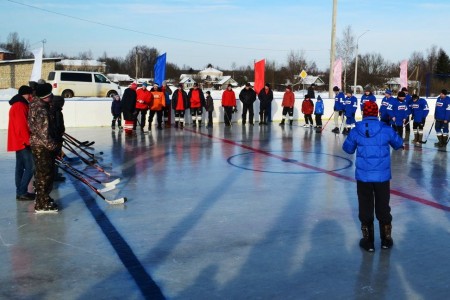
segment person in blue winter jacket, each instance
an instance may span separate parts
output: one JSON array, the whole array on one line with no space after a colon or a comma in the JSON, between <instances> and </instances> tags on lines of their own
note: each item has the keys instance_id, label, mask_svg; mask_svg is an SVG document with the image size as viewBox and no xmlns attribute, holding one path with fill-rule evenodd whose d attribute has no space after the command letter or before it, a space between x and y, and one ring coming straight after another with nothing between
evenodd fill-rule
<instances>
[{"instance_id":1,"label":"person in blue winter jacket","mask_svg":"<svg viewBox=\"0 0 450 300\"><path fill-rule=\"evenodd\" d=\"M403 137L403 132L404 128L408 121L410 112L407 104L405 100L406 96L405 92L399 91L396 99L393 99L387 109L387 112L391 120L394 130L398 133L400 137Z\"/></svg>"},{"instance_id":2,"label":"person in blue winter jacket","mask_svg":"<svg viewBox=\"0 0 450 300\"><path fill-rule=\"evenodd\" d=\"M407 104L409 108L411 108L412 102L412 95L410 95L407 87L404 87L400 90L405 93L405 101ZM408 118L404 127L405 127L405 130L408 134L410 131L410 121L409 116ZM411 116L411 111L410 114Z\"/></svg>"},{"instance_id":3,"label":"person in blue winter jacket","mask_svg":"<svg viewBox=\"0 0 450 300\"><path fill-rule=\"evenodd\" d=\"M342 134L347 135L356 122L355 117L356 111L358 106L357 101L357 99L350 90L346 94L344 110L345 115L346 119L346 125L344 129L343 130Z\"/></svg>"},{"instance_id":4,"label":"person in blue winter jacket","mask_svg":"<svg viewBox=\"0 0 450 300\"><path fill-rule=\"evenodd\" d=\"M414 138L413 142L416 146L420 146L422 144L423 130L425 123L427 117L429 112L429 108L426 100L422 98L415 94L413 94L411 99L412 99L410 107L411 114L412 116L413 126Z\"/></svg>"},{"instance_id":5,"label":"person in blue winter jacket","mask_svg":"<svg viewBox=\"0 0 450 300\"><path fill-rule=\"evenodd\" d=\"M436 101L435 112L435 129L438 140L438 142L434 144L437 147L445 147L448 142L449 127L450 115L450 98L446 89L442 89L440 94Z\"/></svg>"},{"instance_id":6,"label":"person in blue winter jacket","mask_svg":"<svg viewBox=\"0 0 450 300\"><path fill-rule=\"evenodd\" d=\"M324 104L322 99L320 95L318 95L314 109L314 112L316 125L315 127L317 132L321 132L322 130L322 116L324 113Z\"/></svg>"},{"instance_id":7,"label":"person in blue winter jacket","mask_svg":"<svg viewBox=\"0 0 450 300\"><path fill-rule=\"evenodd\" d=\"M335 86L334 85L333 90L335 94L334 111L334 120L335 128L331 131L334 133L340 133L339 124L339 117L343 118L342 119L342 123L343 123L344 109L345 97L344 93L340 91L339 87Z\"/></svg>"},{"instance_id":8,"label":"person in blue winter jacket","mask_svg":"<svg viewBox=\"0 0 450 300\"><path fill-rule=\"evenodd\" d=\"M378 107L376 103L369 101L364 105L363 112L363 120L356 123L355 127L349 134L343 144L342 149L346 152L350 154L356 153L356 167L355 176L357 183L357 191L359 207L359 217L363 237L358 245L367 251L372 252L375 250L374 241L374 212L379 223L381 243L381 249L388 249L393 246L392 231L392 218L390 204L390 188L391 170L390 147L396 150L403 148L403 140L390 126L378 120Z\"/></svg>"},{"instance_id":9,"label":"person in blue winter jacket","mask_svg":"<svg viewBox=\"0 0 450 300\"><path fill-rule=\"evenodd\" d=\"M390 125L390 118L388 112L387 114L387 109L393 99L392 96L392 91L388 89L385 92L385 97L382 99L379 111L380 116L380 120L388 125Z\"/></svg>"},{"instance_id":10,"label":"person in blue winter jacket","mask_svg":"<svg viewBox=\"0 0 450 300\"><path fill-rule=\"evenodd\" d=\"M363 106L365 102L369 101L376 102L376 98L373 94L371 90L370 86L366 86L364 92L364 93L361 98L360 104L360 108L361 114L362 115L363 110Z\"/></svg>"}]
</instances>

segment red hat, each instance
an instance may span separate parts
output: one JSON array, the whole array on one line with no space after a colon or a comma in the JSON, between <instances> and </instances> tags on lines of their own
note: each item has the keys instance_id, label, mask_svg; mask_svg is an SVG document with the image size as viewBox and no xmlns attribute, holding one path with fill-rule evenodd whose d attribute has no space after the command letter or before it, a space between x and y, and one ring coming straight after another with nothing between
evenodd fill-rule
<instances>
[{"instance_id":1,"label":"red hat","mask_svg":"<svg viewBox=\"0 0 450 300\"><path fill-rule=\"evenodd\" d=\"M133 82L130 86L131 89L136 90L137 88L137 84Z\"/></svg>"},{"instance_id":2,"label":"red hat","mask_svg":"<svg viewBox=\"0 0 450 300\"><path fill-rule=\"evenodd\" d=\"M364 117L375 116L375 117L378 116L378 105L376 104L377 103L372 101L368 101L364 103L363 110L363 115Z\"/></svg>"}]
</instances>

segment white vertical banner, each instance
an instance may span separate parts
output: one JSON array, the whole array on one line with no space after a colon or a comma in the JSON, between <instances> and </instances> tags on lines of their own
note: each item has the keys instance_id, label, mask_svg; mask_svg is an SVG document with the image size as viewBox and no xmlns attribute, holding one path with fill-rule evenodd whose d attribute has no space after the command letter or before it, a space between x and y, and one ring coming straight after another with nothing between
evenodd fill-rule
<instances>
[{"instance_id":1,"label":"white vertical banner","mask_svg":"<svg viewBox=\"0 0 450 300\"><path fill-rule=\"evenodd\" d=\"M340 58L336 60L333 67L333 86L336 86L343 90L341 82L342 82L342 59Z\"/></svg>"},{"instance_id":2,"label":"white vertical banner","mask_svg":"<svg viewBox=\"0 0 450 300\"><path fill-rule=\"evenodd\" d=\"M32 52L35 58L35 60L32 71L30 79L30 81L34 81L36 82L40 79L42 78L42 71L43 51L43 47L42 47L32 50Z\"/></svg>"},{"instance_id":3,"label":"white vertical banner","mask_svg":"<svg viewBox=\"0 0 450 300\"><path fill-rule=\"evenodd\" d=\"M403 60L400 64L400 88L406 87L406 88L408 87L407 78L407 60Z\"/></svg>"}]
</instances>

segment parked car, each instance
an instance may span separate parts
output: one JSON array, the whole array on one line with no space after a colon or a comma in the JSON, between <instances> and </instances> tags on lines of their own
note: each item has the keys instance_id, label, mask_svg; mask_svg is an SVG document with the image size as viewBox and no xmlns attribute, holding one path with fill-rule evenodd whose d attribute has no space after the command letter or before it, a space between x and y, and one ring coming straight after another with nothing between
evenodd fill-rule
<instances>
[{"instance_id":1,"label":"parked car","mask_svg":"<svg viewBox=\"0 0 450 300\"><path fill-rule=\"evenodd\" d=\"M53 86L53 94L66 98L79 97L110 97L114 95L120 94L120 86L110 81L106 76L101 73L97 72L71 71L50 71L47 80Z\"/></svg>"}]
</instances>

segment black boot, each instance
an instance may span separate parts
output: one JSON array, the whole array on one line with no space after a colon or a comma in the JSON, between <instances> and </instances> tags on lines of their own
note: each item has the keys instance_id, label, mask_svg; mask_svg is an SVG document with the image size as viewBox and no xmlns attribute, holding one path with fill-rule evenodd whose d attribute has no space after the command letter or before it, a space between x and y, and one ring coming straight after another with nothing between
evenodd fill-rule
<instances>
[{"instance_id":1,"label":"black boot","mask_svg":"<svg viewBox=\"0 0 450 300\"><path fill-rule=\"evenodd\" d=\"M193 120L193 125L191 126L196 127L197 125L196 124L196 120Z\"/></svg>"},{"instance_id":2,"label":"black boot","mask_svg":"<svg viewBox=\"0 0 450 300\"><path fill-rule=\"evenodd\" d=\"M290 126L294 125L293 124L293 120L290 120L289 123Z\"/></svg>"},{"instance_id":3,"label":"black boot","mask_svg":"<svg viewBox=\"0 0 450 300\"><path fill-rule=\"evenodd\" d=\"M380 224L382 223L379 224L380 228L381 246L382 249L388 249L392 247L393 245L393 240L391 234L392 229L392 225L390 224Z\"/></svg>"},{"instance_id":4,"label":"black boot","mask_svg":"<svg viewBox=\"0 0 450 300\"><path fill-rule=\"evenodd\" d=\"M282 119L281 123L278 125L283 126L285 123L285 119Z\"/></svg>"},{"instance_id":5,"label":"black boot","mask_svg":"<svg viewBox=\"0 0 450 300\"><path fill-rule=\"evenodd\" d=\"M373 222L372 224L362 225L361 228L362 233L363 237L360 241L359 246L360 244L360 247L369 252L373 252L375 251L374 242L374 231Z\"/></svg>"},{"instance_id":6,"label":"black boot","mask_svg":"<svg viewBox=\"0 0 450 300\"><path fill-rule=\"evenodd\" d=\"M335 127L332 131L333 133L337 133L337 135L340 131L338 127Z\"/></svg>"},{"instance_id":7,"label":"black boot","mask_svg":"<svg viewBox=\"0 0 450 300\"><path fill-rule=\"evenodd\" d=\"M176 121L175 124L175 128L178 128L179 121Z\"/></svg>"}]
</instances>

